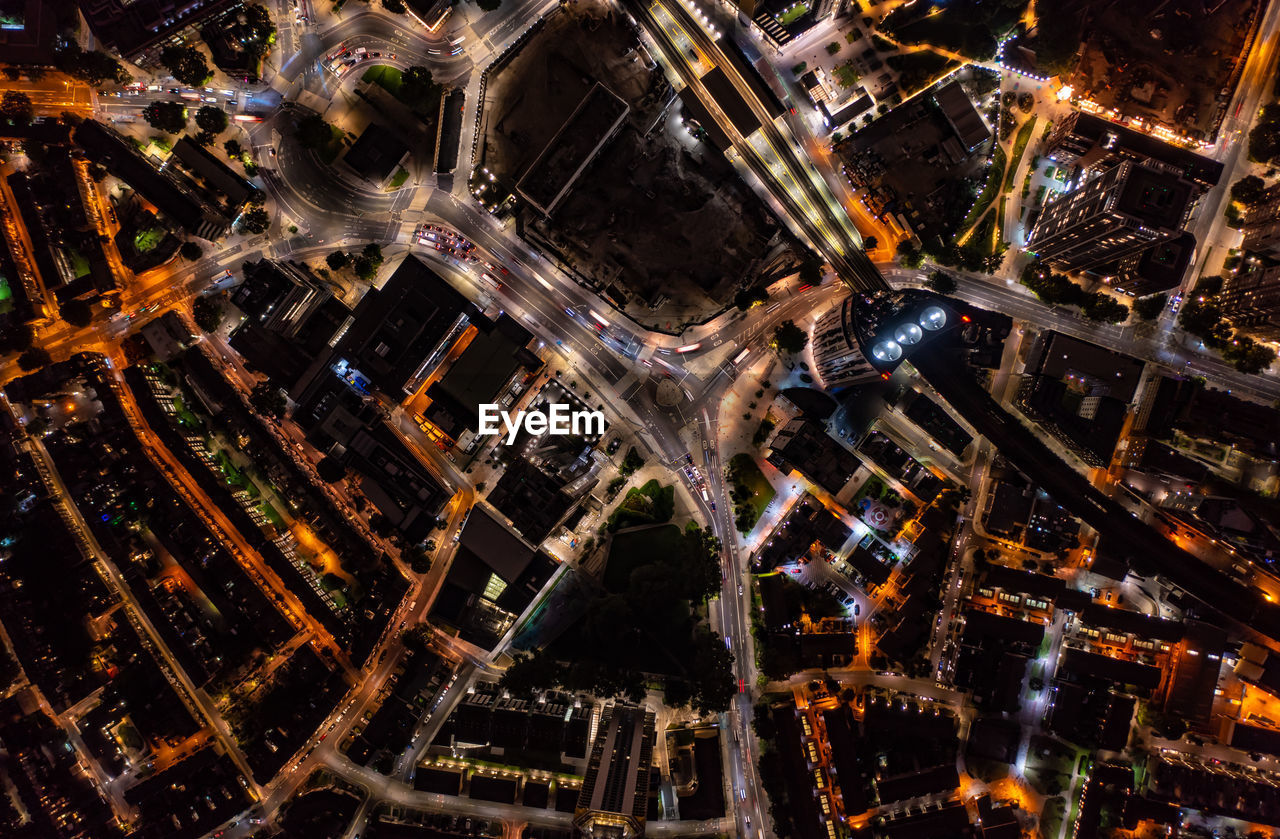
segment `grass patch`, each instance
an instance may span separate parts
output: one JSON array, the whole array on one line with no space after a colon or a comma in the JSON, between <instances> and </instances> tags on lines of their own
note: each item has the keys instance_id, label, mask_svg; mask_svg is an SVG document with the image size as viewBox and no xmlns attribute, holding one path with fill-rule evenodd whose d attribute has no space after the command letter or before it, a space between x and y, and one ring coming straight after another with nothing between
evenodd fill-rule
<instances>
[{"instance_id":1,"label":"grass patch","mask_svg":"<svg viewBox=\"0 0 1280 839\"><path fill-rule=\"evenodd\" d=\"M621 591L626 589L632 573L636 569L652 562L656 556L674 556L681 549L682 535L680 529L674 524L618 534L613 537L604 575L604 585L611 591Z\"/></svg>"},{"instance_id":2,"label":"grass patch","mask_svg":"<svg viewBox=\"0 0 1280 839\"><path fill-rule=\"evenodd\" d=\"M76 278L80 278L89 274L90 270L90 265L88 259L79 251L75 249L68 249L65 251L73 274Z\"/></svg>"},{"instance_id":3,"label":"grass patch","mask_svg":"<svg viewBox=\"0 0 1280 839\"><path fill-rule=\"evenodd\" d=\"M376 84L398 99L400 95L402 83L402 73L399 69L385 65L377 65L366 70L362 77L362 81Z\"/></svg>"},{"instance_id":4,"label":"grass patch","mask_svg":"<svg viewBox=\"0 0 1280 839\"><path fill-rule=\"evenodd\" d=\"M751 492L750 497L743 499L743 503L749 503L755 508L757 517L761 516L775 496L775 491L762 472L754 459L749 454L739 453L729 461L729 476L732 484L743 486Z\"/></svg>"},{"instance_id":5,"label":"grass patch","mask_svg":"<svg viewBox=\"0 0 1280 839\"><path fill-rule=\"evenodd\" d=\"M392 190L400 188L405 183L409 176L408 170L400 168L392 178L389 183L388 188Z\"/></svg>"},{"instance_id":6,"label":"grass patch","mask_svg":"<svg viewBox=\"0 0 1280 839\"><path fill-rule=\"evenodd\" d=\"M859 78L853 67L852 62L846 62L835 67L833 72L838 83L842 88L849 88L857 85Z\"/></svg>"},{"instance_id":7,"label":"grass patch","mask_svg":"<svg viewBox=\"0 0 1280 839\"><path fill-rule=\"evenodd\" d=\"M1003 186L1003 192L1009 192L1012 188L1015 175L1021 159L1029 142L1037 121L1037 117L1033 116L1025 122L1016 135L1010 158L1010 162Z\"/></svg>"},{"instance_id":8,"label":"grass patch","mask_svg":"<svg viewBox=\"0 0 1280 839\"><path fill-rule=\"evenodd\" d=\"M1045 800L1040 817L1039 835L1048 839L1055 839L1060 835L1066 808L1065 800L1059 796Z\"/></svg>"},{"instance_id":9,"label":"grass patch","mask_svg":"<svg viewBox=\"0 0 1280 839\"><path fill-rule=\"evenodd\" d=\"M668 522L674 513L674 487L670 485L660 485L657 480L651 479L639 488L632 488L610 516L608 522L608 529L612 532L624 527Z\"/></svg>"},{"instance_id":10,"label":"grass patch","mask_svg":"<svg viewBox=\"0 0 1280 839\"><path fill-rule=\"evenodd\" d=\"M805 3L797 2L784 10L777 18L781 25L787 26L795 22L809 12L809 8Z\"/></svg>"},{"instance_id":11,"label":"grass patch","mask_svg":"<svg viewBox=\"0 0 1280 839\"><path fill-rule=\"evenodd\" d=\"M968 238L963 232L969 230L988 209L998 193L1003 182L1007 159L1004 150L997 145L986 182L975 200L974 204L960 226L961 233L957 238L957 242L962 242Z\"/></svg>"},{"instance_id":12,"label":"grass patch","mask_svg":"<svg viewBox=\"0 0 1280 839\"><path fill-rule=\"evenodd\" d=\"M272 504L264 502L258 506L263 515L275 526L282 529L286 528L286 523L282 515L276 510Z\"/></svg>"},{"instance_id":13,"label":"grass patch","mask_svg":"<svg viewBox=\"0 0 1280 839\"><path fill-rule=\"evenodd\" d=\"M152 228L140 231L134 236L134 248L140 254L146 253L154 249L163 239L165 235L165 230L158 228Z\"/></svg>"}]
</instances>

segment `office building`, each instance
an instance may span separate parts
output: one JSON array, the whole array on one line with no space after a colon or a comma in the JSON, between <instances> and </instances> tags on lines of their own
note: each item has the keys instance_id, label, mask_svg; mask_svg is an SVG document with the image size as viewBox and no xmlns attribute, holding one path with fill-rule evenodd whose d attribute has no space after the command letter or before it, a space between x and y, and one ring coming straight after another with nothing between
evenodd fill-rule
<instances>
[{"instance_id":1,"label":"office building","mask_svg":"<svg viewBox=\"0 0 1280 839\"><path fill-rule=\"evenodd\" d=\"M851 296L820 317L814 326L811 343L818 380L828 389L836 389L871 381L879 378L879 372L873 368L862 353L854 328L855 300Z\"/></svg>"},{"instance_id":2,"label":"office building","mask_svg":"<svg viewBox=\"0 0 1280 839\"><path fill-rule=\"evenodd\" d=\"M231 220L221 208L205 198L195 185L169 167L164 171L159 170L113 129L93 120L86 120L75 130L74 139L92 162L100 164L134 190L163 216L191 234L215 242L231 229Z\"/></svg>"},{"instance_id":3,"label":"office building","mask_svg":"<svg viewBox=\"0 0 1280 839\"><path fill-rule=\"evenodd\" d=\"M1229 276L1225 281L1219 299L1223 314L1237 327L1270 339L1280 337L1280 266L1258 267Z\"/></svg>"},{"instance_id":4,"label":"office building","mask_svg":"<svg viewBox=\"0 0 1280 839\"><path fill-rule=\"evenodd\" d=\"M1057 122L1045 145L1045 154L1059 163L1084 169L1100 169L1124 161L1139 162L1154 161L1168 166L1179 176L1197 185L1198 193L1210 189L1218 183L1223 173L1223 164L1219 162L1092 114L1076 112Z\"/></svg>"},{"instance_id":5,"label":"office building","mask_svg":"<svg viewBox=\"0 0 1280 839\"><path fill-rule=\"evenodd\" d=\"M1244 249L1253 253L1280 254L1280 183L1265 190L1260 200L1246 208L1243 219Z\"/></svg>"},{"instance_id":6,"label":"office building","mask_svg":"<svg viewBox=\"0 0 1280 839\"><path fill-rule=\"evenodd\" d=\"M105 47L114 51L130 62L145 66L156 63L163 47L181 42L186 34L194 34L194 28L216 15L236 10L242 5L241 0L80 0L79 5L85 20L96 39Z\"/></svg>"},{"instance_id":7,"label":"office building","mask_svg":"<svg viewBox=\"0 0 1280 839\"><path fill-rule=\"evenodd\" d=\"M574 824L578 836L614 839L630 839L643 835L646 821L651 760L654 742L655 714L647 709L615 703L605 707L592 749L587 772L575 811Z\"/></svg>"},{"instance_id":8,"label":"office building","mask_svg":"<svg viewBox=\"0 0 1280 839\"><path fill-rule=\"evenodd\" d=\"M1061 196L1046 206L1032 232L1027 247L1040 258L1072 271L1109 270L1118 260L1180 236L1197 187L1162 164L1124 161L1090 177L1074 190Z\"/></svg>"}]
</instances>

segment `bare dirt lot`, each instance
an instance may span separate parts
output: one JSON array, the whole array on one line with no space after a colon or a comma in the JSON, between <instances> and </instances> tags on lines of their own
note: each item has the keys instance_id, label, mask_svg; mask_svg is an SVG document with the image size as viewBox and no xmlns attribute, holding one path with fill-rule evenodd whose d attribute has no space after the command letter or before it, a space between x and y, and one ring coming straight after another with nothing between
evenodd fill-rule
<instances>
[{"instance_id":1,"label":"bare dirt lot","mask_svg":"<svg viewBox=\"0 0 1280 839\"><path fill-rule=\"evenodd\" d=\"M547 221L531 207L519 211L521 234L633 317L647 326L674 330L723 310L739 287L762 279L767 283L795 263L791 238L717 150L694 139L682 125L670 86L643 48L625 16L595 0L586 0L557 11L505 66L490 75L487 86L479 163L512 188L598 80L630 105L630 113L624 125L583 173Z\"/></svg>"},{"instance_id":2,"label":"bare dirt lot","mask_svg":"<svg viewBox=\"0 0 1280 839\"><path fill-rule=\"evenodd\" d=\"M1105 108L1114 109L1123 115L1155 122L1192 139L1211 139L1233 92L1247 40L1252 34L1259 5L1258 0L1225 0L1208 4L1195 0L1128 0L1120 3L1092 3L1086 28L1087 39L1081 61L1068 84Z\"/></svg>"}]
</instances>

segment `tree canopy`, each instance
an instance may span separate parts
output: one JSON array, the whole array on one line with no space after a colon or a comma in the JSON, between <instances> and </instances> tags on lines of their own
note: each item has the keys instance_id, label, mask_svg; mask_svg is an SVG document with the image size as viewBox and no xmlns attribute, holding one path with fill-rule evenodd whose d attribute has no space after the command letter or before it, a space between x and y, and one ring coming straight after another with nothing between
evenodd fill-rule
<instances>
[{"instance_id":1,"label":"tree canopy","mask_svg":"<svg viewBox=\"0 0 1280 839\"><path fill-rule=\"evenodd\" d=\"M958 288L958 284L954 276L945 272L938 270L934 270L929 276L925 284L927 288L939 294L946 295L954 294Z\"/></svg>"},{"instance_id":2,"label":"tree canopy","mask_svg":"<svg viewBox=\"0 0 1280 839\"><path fill-rule=\"evenodd\" d=\"M807 343L808 334L791 320L785 320L775 329L773 342L779 351L784 354L792 354L801 352Z\"/></svg>"},{"instance_id":3,"label":"tree canopy","mask_svg":"<svg viewBox=\"0 0 1280 839\"><path fill-rule=\"evenodd\" d=\"M1145 321L1149 321L1157 319L1168 303L1168 294L1156 294L1137 299L1133 304L1133 310L1138 317Z\"/></svg>"},{"instance_id":4,"label":"tree canopy","mask_svg":"<svg viewBox=\"0 0 1280 839\"><path fill-rule=\"evenodd\" d=\"M399 99L412 108L419 109L430 107L435 105L440 94L441 87L434 82L431 72L427 67L415 65L407 68L402 72Z\"/></svg>"},{"instance_id":5,"label":"tree canopy","mask_svg":"<svg viewBox=\"0 0 1280 839\"><path fill-rule=\"evenodd\" d=\"M228 118L226 112L221 108L210 106L201 106L195 116L196 126L216 136L228 127Z\"/></svg>"},{"instance_id":6,"label":"tree canopy","mask_svg":"<svg viewBox=\"0 0 1280 839\"><path fill-rule=\"evenodd\" d=\"M25 126L30 124L34 117L34 109L31 99L26 94L19 91L6 91L0 101L0 118L7 124L17 126Z\"/></svg>"},{"instance_id":7,"label":"tree canopy","mask_svg":"<svg viewBox=\"0 0 1280 839\"><path fill-rule=\"evenodd\" d=\"M242 232L250 234L258 234L265 233L270 227L270 216L262 206L253 206L243 212L238 223L238 227Z\"/></svg>"},{"instance_id":8,"label":"tree canopy","mask_svg":"<svg viewBox=\"0 0 1280 839\"><path fill-rule=\"evenodd\" d=\"M120 62L100 51L83 51L77 42L72 41L66 46L55 53L55 65L58 69L79 80L95 86L109 81L124 84L132 78Z\"/></svg>"},{"instance_id":9,"label":"tree canopy","mask_svg":"<svg viewBox=\"0 0 1280 839\"><path fill-rule=\"evenodd\" d=\"M1262 178L1255 175L1248 175L1236 181L1231 187L1230 194L1232 200L1245 205L1250 205L1260 201L1266 189L1266 185Z\"/></svg>"},{"instance_id":10,"label":"tree canopy","mask_svg":"<svg viewBox=\"0 0 1280 839\"><path fill-rule=\"evenodd\" d=\"M204 56L199 50L189 46L164 48L160 57L161 63L175 79L184 84L195 87L202 86L212 77L213 73Z\"/></svg>"},{"instance_id":11,"label":"tree canopy","mask_svg":"<svg viewBox=\"0 0 1280 839\"><path fill-rule=\"evenodd\" d=\"M179 133L185 130L187 123L187 115L186 108L182 103L167 101L156 101L147 106L143 111L143 116L147 123L158 130L168 133Z\"/></svg>"},{"instance_id":12,"label":"tree canopy","mask_svg":"<svg viewBox=\"0 0 1280 839\"><path fill-rule=\"evenodd\" d=\"M300 120L295 131L295 135L302 147L310 149L321 149L328 145L333 139L333 127L318 114L310 114Z\"/></svg>"}]
</instances>

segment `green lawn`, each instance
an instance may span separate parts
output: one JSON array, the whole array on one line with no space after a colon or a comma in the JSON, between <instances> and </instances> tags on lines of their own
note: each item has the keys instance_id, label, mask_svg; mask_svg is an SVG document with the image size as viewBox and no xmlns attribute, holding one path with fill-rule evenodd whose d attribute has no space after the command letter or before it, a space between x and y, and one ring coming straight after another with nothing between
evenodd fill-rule
<instances>
[{"instance_id":1,"label":"green lawn","mask_svg":"<svg viewBox=\"0 0 1280 839\"><path fill-rule=\"evenodd\" d=\"M146 253L155 248L165 236L165 230L158 228L153 228L140 231L135 235L134 242L134 248L139 254Z\"/></svg>"},{"instance_id":2,"label":"green lawn","mask_svg":"<svg viewBox=\"0 0 1280 839\"><path fill-rule=\"evenodd\" d=\"M79 251L75 249L68 249L65 251L73 274L77 279L86 276L90 271L90 265L88 259Z\"/></svg>"},{"instance_id":3,"label":"green lawn","mask_svg":"<svg viewBox=\"0 0 1280 839\"><path fill-rule=\"evenodd\" d=\"M392 178L389 183L388 188L393 190L399 188L405 183L409 176L408 170L400 168Z\"/></svg>"},{"instance_id":4,"label":"green lawn","mask_svg":"<svg viewBox=\"0 0 1280 839\"><path fill-rule=\"evenodd\" d=\"M402 72L398 69L384 65L378 65L368 69L362 76L363 81L377 84L393 96L399 99L402 80Z\"/></svg>"},{"instance_id":5,"label":"green lawn","mask_svg":"<svg viewBox=\"0 0 1280 839\"><path fill-rule=\"evenodd\" d=\"M1066 807L1065 801L1060 796L1046 799L1041 813L1040 820L1039 835L1043 837L1050 837L1056 839L1060 834Z\"/></svg>"},{"instance_id":6,"label":"green lawn","mask_svg":"<svg viewBox=\"0 0 1280 839\"><path fill-rule=\"evenodd\" d=\"M776 19L784 26L790 25L809 12L809 8L805 3L797 2L785 9Z\"/></svg>"},{"instance_id":7,"label":"green lawn","mask_svg":"<svg viewBox=\"0 0 1280 839\"><path fill-rule=\"evenodd\" d=\"M682 535L679 527L675 525L665 525L648 529L617 534L613 537L604 575L604 585L611 591L621 591L626 589L631 574L635 569L654 562L659 557L671 556L681 550Z\"/></svg>"},{"instance_id":8,"label":"green lawn","mask_svg":"<svg viewBox=\"0 0 1280 839\"><path fill-rule=\"evenodd\" d=\"M846 62L835 67L833 71L838 84L843 88L849 88L858 84L859 77L855 71L851 62Z\"/></svg>"},{"instance_id":9,"label":"green lawn","mask_svg":"<svg viewBox=\"0 0 1280 839\"><path fill-rule=\"evenodd\" d=\"M1004 192L1010 191L1013 186L1013 180L1022 157L1028 144L1037 121L1037 117L1033 116L1025 122L1016 135L1010 158L1010 162L1003 187Z\"/></svg>"},{"instance_id":10,"label":"green lawn","mask_svg":"<svg viewBox=\"0 0 1280 839\"><path fill-rule=\"evenodd\" d=\"M758 466L754 458L745 453L739 453L732 458L729 463L729 473L731 482L743 484L753 492L750 502L756 510L757 518L763 515L764 511L775 496L775 491Z\"/></svg>"},{"instance_id":11,"label":"green lawn","mask_svg":"<svg viewBox=\"0 0 1280 839\"><path fill-rule=\"evenodd\" d=\"M340 129L335 126L330 126L332 133L331 141L324 148L317 150L317 154L321 161L327 164L332 164L342 150L344 134Z\"/></svg>"},{"instance_id":12,"label":"green lawn","mask_svg":"<svg viewBox=\"0 0 1280 839\"><path fill-rule=\"evenodd\" d=\"M278 528L285 528L286 524L285 520L272 504L264 502L260 506L260 510L265 517L274 525Z\"/></svg>"}]
</instances>

